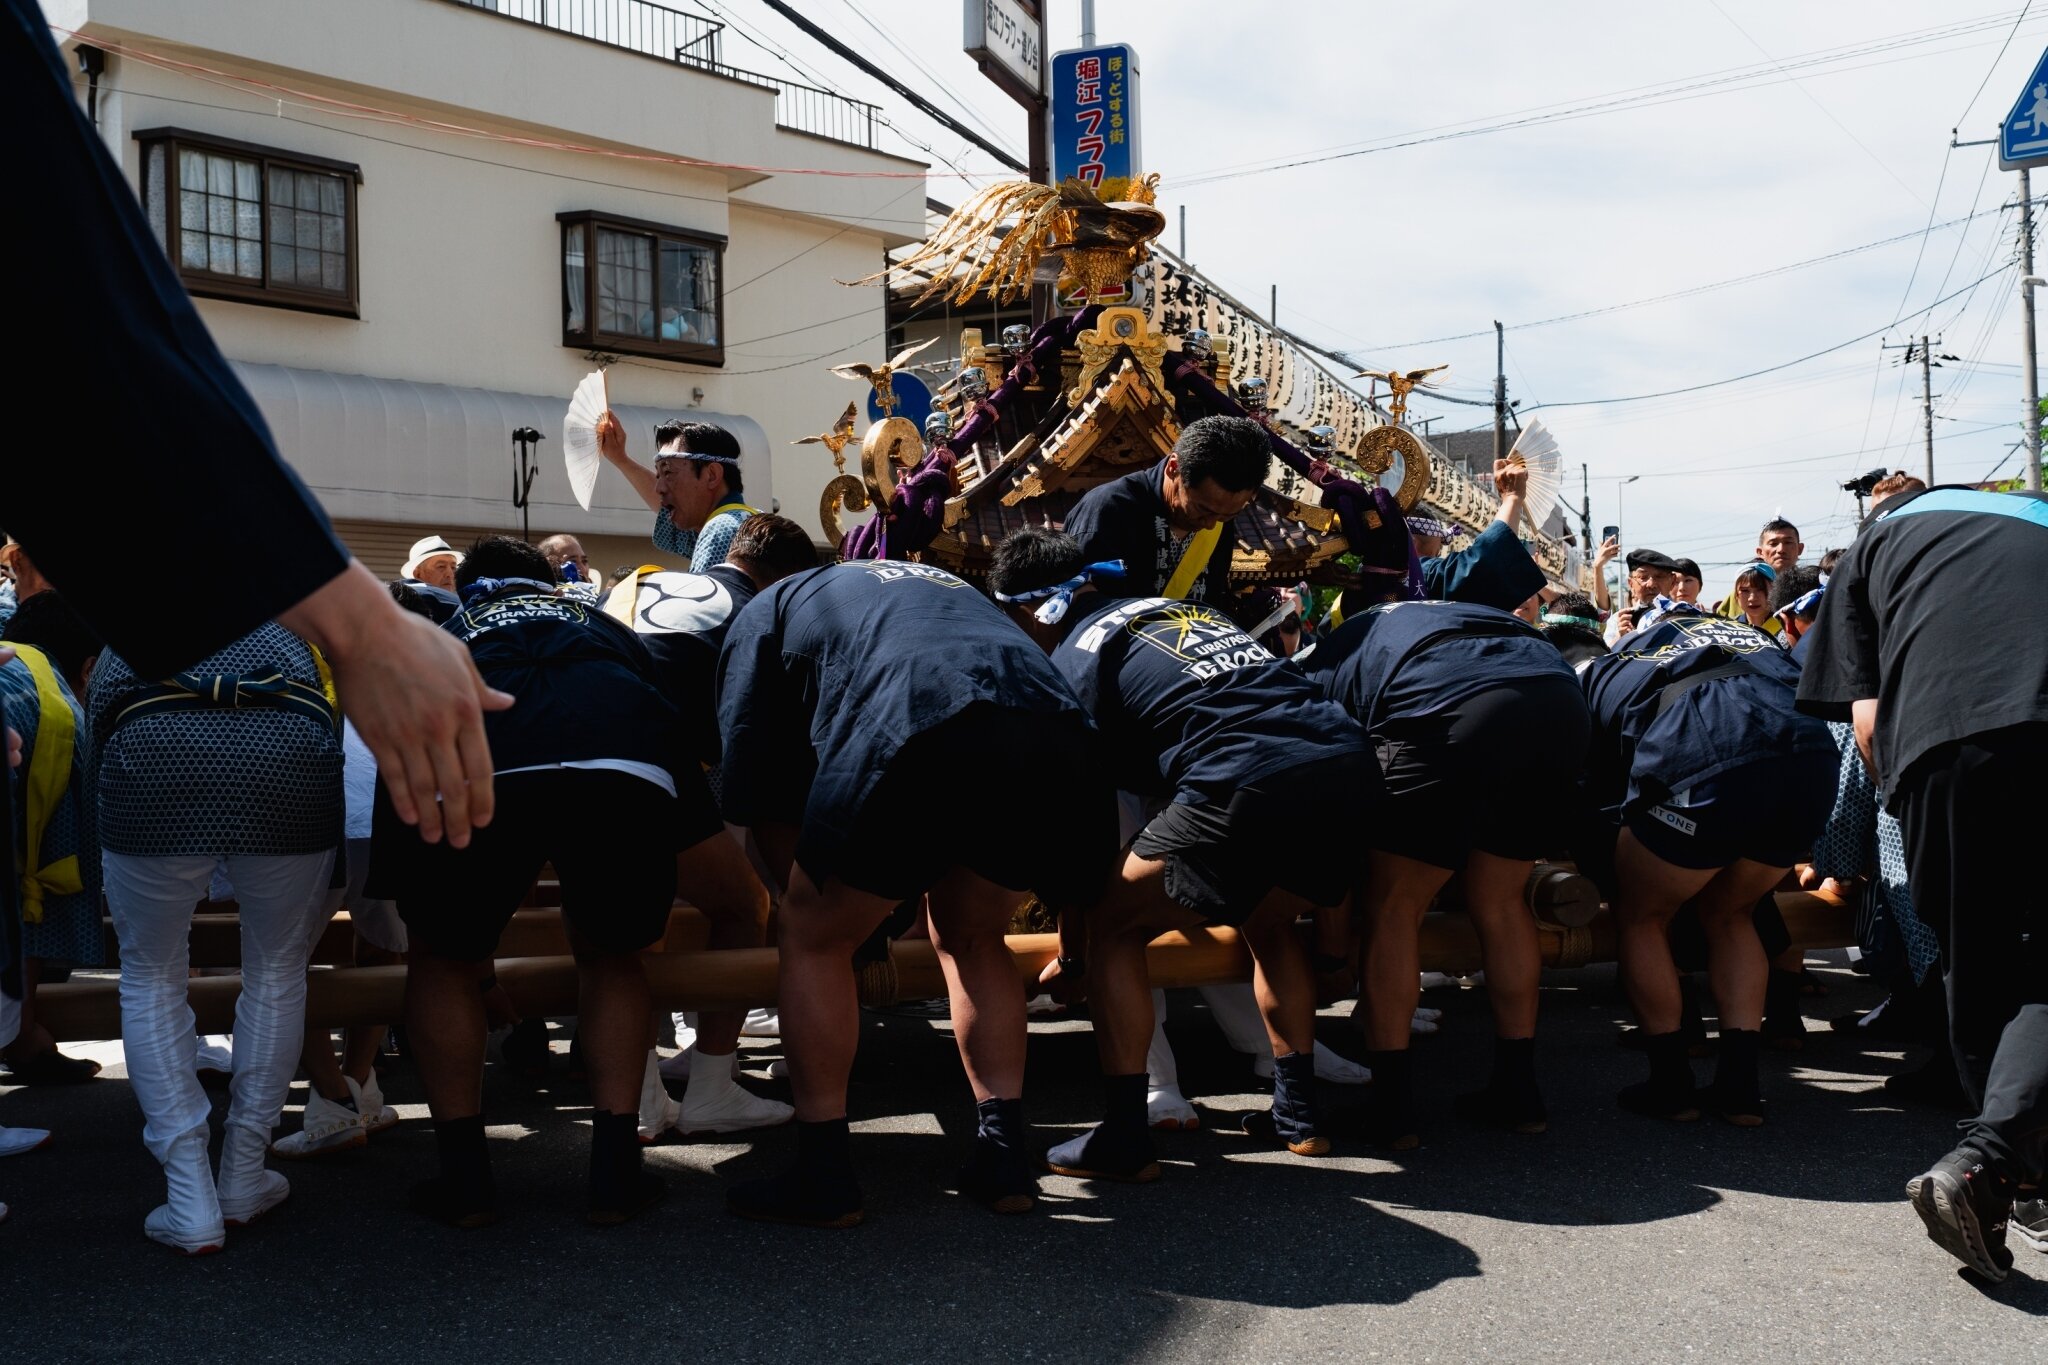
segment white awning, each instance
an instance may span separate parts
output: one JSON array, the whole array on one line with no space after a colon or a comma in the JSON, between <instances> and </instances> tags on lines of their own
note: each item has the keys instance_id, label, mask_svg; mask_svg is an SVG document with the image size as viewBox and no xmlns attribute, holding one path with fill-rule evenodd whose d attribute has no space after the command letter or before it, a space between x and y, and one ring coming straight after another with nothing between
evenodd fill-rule
<instances>
[{"instance_id":1,"label":"white awning","mask_svg":"<svg viewBox=\"0 0 2048 1365\"><path fill-rule=\"evenodd\" d=\"M417 525L516 526L513 430L529 426L543 434L532 459L539 472L530 490L530 513L535 530L648 535L654 518L616 471L601 471L591 511L582 511L569 488L560 442L569 395L530 395L236 361L233 368L256 400L284 456L333 517ZM752 418L701 411L625 406L614 409L627 426L631 450L641 461L652 459L654 426L672 417L712 423L730 430L739 441L747 500L757 507L771 506L769 446L764 431Z\"/></svg>"}]
</instances>

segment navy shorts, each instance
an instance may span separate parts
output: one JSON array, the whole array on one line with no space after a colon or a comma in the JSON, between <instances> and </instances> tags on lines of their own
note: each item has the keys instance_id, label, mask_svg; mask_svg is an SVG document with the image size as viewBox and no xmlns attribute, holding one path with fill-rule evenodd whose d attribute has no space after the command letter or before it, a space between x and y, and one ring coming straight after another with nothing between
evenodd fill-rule
<instances>
[{"instance_id":1,"label":"navy shorts","mask_svg":"<svg viewBox=\"0 0 2048 1365\"><path fill-rule=\"evenodd\" d=\"M1657 801L1638 799L1624 810L1624 824L1650 853L1673 866L1695 870L1718 869L1743 859L1774 867L1789 867L1806 858L1832 812L1840 763L1839 754L1829 751L1766 758L1725 771Z\"/></svg>"},{"instance_id":2,"label":"navy shorts","mask_svg":"<svg viewBox=\"0 0 2048 1365\"><path fill-rule=\"evenodd\" d=\"M1165 862L1165 891L1173 901L1213 924L1241 926L1273 889L1290 892L1321 908L1339 904L1350 889L1351 869L1343 860L1303 846L1301 831L1334 812L1354 812L1378 805L1378 774L1370 755L1360 752L1319 760L1274 773L1215 802L1176 801L1159 813L1135 838L1130 851L1143 859Z\"/></svg>"},{"instance_id":3,"label":"navy shorts","mask_svg":"<svg viewBox=\"0 0 2048 1365\"><path fill-rule=\"evenodd\" d=\"M1509 681L1465 697L1443 712L1385 720L1373 736L1387 799L1363 831L1369 847L1449 870L1458 870L1474 849L1506 859L1531 861L1556 854L1568 843L1577 777L1588 745L1590 722L1582 690L1574 677L1548 675Z\"/></svg>"},{"instance_id":4,"label":"navy shorts","mask_svg":"<svg viewBox=\"0 0 2048 1365\"><path fill-rule=\"evenodd\" d=\"M1047 714L978 703L902 744L841 837L807 823L799 839L796 861L817 886L834 876L849 887L900 902L922 895L958 866L1010 890L1029 890L1052 909L1092 906L1115 868L1117 821L1114 786L1098 761L1096 735L1078 712Z\"/></svg>"}]
</instances>

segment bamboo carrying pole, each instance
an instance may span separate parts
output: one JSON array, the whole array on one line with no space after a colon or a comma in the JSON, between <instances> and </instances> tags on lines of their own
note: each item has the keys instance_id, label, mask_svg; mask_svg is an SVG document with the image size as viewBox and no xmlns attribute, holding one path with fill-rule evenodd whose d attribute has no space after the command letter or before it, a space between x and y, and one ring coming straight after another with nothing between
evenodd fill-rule
<instances>
[{"instance_id":1,"label":"bamboo carrying pole","mask_svg":"<svg viewBox=\"0 0 2048 1365\"><path fill-rule=\"evenodd\" d=\"M702 916L681 908L672 919L667 950L645 956L655 1003L662 1008L749 1007L774 1003L777 955L773 949L704 950ZM400 965L315 971L308 979L308 1021L317 1028L390 1023L401 1017L406 968ZM1250 960L1236 931L1222 928L1167 934L1154 941L1148 954L1152 983L1164 988L1250 980ZM60 1041L105 1040L121 1033L115 982L101 977L43 986L37 994L37 1016ZM572 1015L576 1007L576 968L564 951L498 958L495 973L523 1015L536 1017ZM1853 916L1846 906L1808 893L1779 893L1778 904L1794 942L1809 947L1840 947L1853 942ZM1602 910L1581 927L1539 926L1544 966L1569 969L1615 959L1612 912ZM1476 929L1464 914L1438 912L1427 915L1421 933L1422 968L1462 975L1481 965ZM899 998L941 998L946 988L929 941L905 941L892 946ZM229 1032L241 979L231 975L192 979L188 995L201 1032ZM1031 983L1057 951L1056 935L1009 935L1008 943L1021 977ZM533 917L520 931L519 947L551 947L543 921Z\"/></svg>"}]
</instances>

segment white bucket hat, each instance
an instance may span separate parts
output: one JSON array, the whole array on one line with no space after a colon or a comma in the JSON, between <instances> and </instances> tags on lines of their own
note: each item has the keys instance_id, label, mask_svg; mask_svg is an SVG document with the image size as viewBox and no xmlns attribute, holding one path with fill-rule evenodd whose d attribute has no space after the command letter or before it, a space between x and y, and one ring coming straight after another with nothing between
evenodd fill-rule
<instances>
[{"instance_id":1,"label":"white bucket hat","mask_svg":"<svg viewBox=\"0 0 2048 1365\"><path fill-rule=\"evenodd\" d=\"M416 579L418 569L425 560L441 555L452 555L459 567L465 557L453 548L442 536L434 535L417 541L411 546L410 556L401 567L401 578Z\"/></svg>"}]
</instances>

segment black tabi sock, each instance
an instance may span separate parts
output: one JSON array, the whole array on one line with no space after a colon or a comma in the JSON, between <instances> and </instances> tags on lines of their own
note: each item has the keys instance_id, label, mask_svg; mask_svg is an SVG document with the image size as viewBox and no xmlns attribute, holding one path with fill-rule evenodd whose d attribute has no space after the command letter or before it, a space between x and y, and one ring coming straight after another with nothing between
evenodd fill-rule
<instances>
[{"instance_id":1,"label":"black tabi sock","mask_svg":"<svg viewBox=\"0 0 2048 1365\"><path fill-rule=\"evenodd\" d=\"M1534 1085L1534 1038L1503 1038L1495 1036L1490 1088L1499 1091L1521 1090Z\"/></svg>"},{"instance_id":2,"label":"black tabi sock","mask_svg":"<svg viewBox=\"0 0 2048 1365\"><path fill-rule=\"evenodd\" d=\"M494 1196L494 1184L491 1170L483 1118L480 1114L454 1119L436 1120L434 1127L441 1179L445 1187L452 1193L489 1200Z\"/></svg>"},{"instance_id":3,"label":"black tabi sock","mask_svg":"<svg viewBox=\"0 0 2048 1365\"><path fill-rule=\"evenodd\" d=\"M1312 1051L1291 1053L1275 1057L1275 1093L1279 1093L1283 1085L1297 1093L1306 1094L1312 1089L1315 1075L1314 1068L1314 1055Z\"/></svg>"},{"instance_id":4,"label":"black tabi sock","mask_svg":"<svg viewBox=\"0 0 2048 1365\"><path fill-rule=\"evenodd\" d=\"M836 1119L814 1122L798 1121L795 1126L797 1130L797 1160L800 1167L824 1172L845 1173L850 1171L850 1121L844 1116Z\"/></svg>"},{"instance_id":5,"label":"black tabi sock","mask_svg":"<svg viewBox=\"0 0 2048 1365\"><path fill-rule=\"evenodd\" d=\"M1715 1086L1734 1098L1754 1098L1759 1094L1758 1063L1761 1035L1756 1030L1735 1030L1724 1027L1719 1034L1719 1055L1715 1079Z\"/></svg>"},{"instance_id":6,"label":"black tabi sock","mask_svg":"<svg viewBox=\"0 0 2048 1365\"><path fill-rule=\"evenodd\" d=\"M1019 1149L1026 1130L1020 1098L995 1098L977 1103L977 1136L1006 1149Z\"/></svg>"},{"instance_id":7,"label":"black tabi sock","mask_svg":"<svg viewBox=\"0 0 2048 1365\"><path fill-rule=\"evenodd\" d=\"M1771 968L1767 979L1765 1011L1766 1019L1798 1020L1801 1016L1802 973Z\"/></svg>"},{"instance_id":8,"label":"black tabi sock","mask_svg":"<svg viewBox=\"0 0 2048 1365\"><path fill-rule=\"evenodd\" d=\"M1148 1127L1147 1098L1149 1081L1147 1073L1141 1071L1131 1075L1104 1075L1104 1125L1143 1130Z\"/></svg>"},{"instance_id":9,"label":"black tabi sock","mask_svg":"<svg viewBox=\"0 0 2048 1365\"><path fill-rule=\"evenodd\" d=\"M1412 1053L1407 1049L1381 1051L1369 1050L1364 1054L1364 1063L1371 1070L1373 1077L1371 1092L1376 1106L1385 1114L1406 1116L1412 1109L1413 1097Z\"/></svg>"},{"instance_id":10,"label":"black tabi sock","mask_svg":"<svg viewBox=\"0 0 2048 1365\"><path fill-rule=\"evenodd\" d=\"M1663 1088L1690 1090L1696 1087L1696 1082L1687 1053L1688 1039L1683 1028L1674 1032L1647 1035L1644 1040L1650 1068L1651 1084Z\"/></svg>"}]
</instances>

